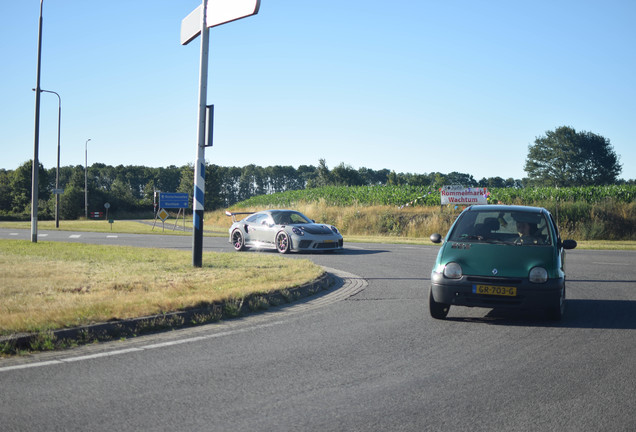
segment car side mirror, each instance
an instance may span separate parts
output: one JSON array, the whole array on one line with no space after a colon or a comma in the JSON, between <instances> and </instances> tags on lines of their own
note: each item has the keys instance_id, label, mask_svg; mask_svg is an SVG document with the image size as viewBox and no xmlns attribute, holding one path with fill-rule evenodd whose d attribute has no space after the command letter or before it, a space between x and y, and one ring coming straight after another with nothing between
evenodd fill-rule
<instances>
[{"instance_id":1,"label":"car side mirror","mask_svg":"<svg viewBox=\"0 0 636 432\"><path fill-rule=\"evenodd\" d=\"M573 249L577 247L577 242L574 240L567 239L569 240L563 240L562 245L563 249L570 250L568 249Z\"/></svg>"},{"instance_id":2,"label":"car side mirror","mask_svg":"<svg viewBox=\"0 0 636 432\"><path fill-rule=\"evenodd\" d=\"M430 240L431 242L436 244L441 243L442 239L441 235L439 233L435 233L430 236Z\"/></svg>"}]
</instances>

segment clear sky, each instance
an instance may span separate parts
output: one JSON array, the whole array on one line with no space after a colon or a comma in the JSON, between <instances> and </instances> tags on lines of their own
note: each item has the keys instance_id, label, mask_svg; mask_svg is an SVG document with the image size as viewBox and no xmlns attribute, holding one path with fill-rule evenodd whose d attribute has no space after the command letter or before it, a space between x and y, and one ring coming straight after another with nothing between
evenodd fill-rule
<instances>
[{"instance_id":1,"label":"clear sky","mask_svg":"<svg viewBox=\"0 0 636 432\"><path fill-rule=\"evenodd\" d=\"M481 177L523 178L528 146L547 131L564 125L601 135L609 139L623 166L621 178L636 179L636 1L536 0L531 2L456 0L443 1L397 0L262 0L259 15L211 29L208 102L215 104L215 145L206 150L206 161L222 166L317 165L322 157L331 169L339 164L414 173L459 171ZM41 88L58 92L62 97L61 165L83 165L86 139L88 143L88 164L164 166L192 164L196 158L197 103L200 37L185 47L179 44L181 20L200 4L201 0L44 0L44 13ZM14 169L33 157L39 0L0 0L0 168ZM39 161L48 169L56 165L58 99L52 94L42 93Z\"/></svg>"}]
</instances>

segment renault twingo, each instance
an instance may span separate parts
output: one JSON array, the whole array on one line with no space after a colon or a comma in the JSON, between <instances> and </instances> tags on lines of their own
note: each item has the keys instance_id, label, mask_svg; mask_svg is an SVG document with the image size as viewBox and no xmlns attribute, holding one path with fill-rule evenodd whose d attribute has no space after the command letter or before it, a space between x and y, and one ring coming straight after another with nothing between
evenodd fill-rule
<instances>
[{"instance_id":1,"label":"renault twingo","mask_svg":"<svg viewBox=\"0 0 636 432\"><path fill-rule=\"evenodd\" d=\"M473 307L545 310L552 320L561 320L565 310L565 250L575 248L577 244L572 240L561 241L557 226L551 214L544 208L523 206L478 205L467 208L459 215L444 240L432 271L429 295L429 306L431 317L438 319L445 319L452 305ZM440 234L433 234L430 239L435 243L443 242Z\"/></svg>"}]
</instances>

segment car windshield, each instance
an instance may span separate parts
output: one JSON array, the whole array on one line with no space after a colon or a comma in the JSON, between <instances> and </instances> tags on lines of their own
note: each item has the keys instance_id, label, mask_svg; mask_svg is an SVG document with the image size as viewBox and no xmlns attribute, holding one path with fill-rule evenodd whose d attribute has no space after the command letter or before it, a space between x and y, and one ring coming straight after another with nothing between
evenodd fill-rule
<instances>
[{"instance_id":1,"label":"car windshield","mask_svg":"<svg viewBox=\"0 0 636 432\"><path fill-rule=\"evenodd\" d=\"M279 211L277 212L272 212L272 216L275 224L280 225L284 225L303 224L312 223L312 221L307 218L302 214L298 212L294 211Z\"/></svg>"},{"instance_id":2,"label":"car windshield","mask_svg":"<svg viewBox=\"0 0 636 432\"><path fill-rule=\"evenodd\" d=\"M459 242L477 242L511 244L525 246L548 245L552 244L552 235L547 223L546 217L542 213L525 211L487 211L467 211L462 214L454 227L450 237L450 241Z\"/></svg>"}]
</instances>

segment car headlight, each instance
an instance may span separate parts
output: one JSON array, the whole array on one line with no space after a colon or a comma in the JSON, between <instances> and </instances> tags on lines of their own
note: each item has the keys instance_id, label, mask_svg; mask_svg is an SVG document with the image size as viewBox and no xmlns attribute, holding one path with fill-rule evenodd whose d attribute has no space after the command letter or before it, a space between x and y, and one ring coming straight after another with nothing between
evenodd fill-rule
<instances>
[{"instance_id":1,"label":"car headlight","mask_svg":"<svg viewBox=\"0 0 636 432\"><path fill-rule=\"evenodd\" d=\"M297 227L292 227L292 232L297 235L299 236L303 236L304 235L304 231Z\"/></svg>"},{"instance_id":2,"label":"car headlight","mask_svg":"<svg viewBox=\"0 0 636 432\"><path fill-rule=\"evenodd\" d=\"M529 281L533 283L545 283L548 279L548 274L545 268L541 267L534 267L530 270L529 275Z\"/></svg>"},{"instance_id":3,"label":"car headlight","mask_svg":"<svg viewBox=\"0 0 636 432\"><path fill-rule=\"evenodd\" d=\"M331 230L336 234L340 234L339 233L338 229L334 226L330 226Z\"/></svg>"},{"instance_id":4,"label":"car headlight","mask_svg":"<svg viewBox=\"0 0 636 432\"><path fill-rule=\"evenodd\" d=\"M458 279L462 277L462 269L461 267L458 263L453 262L446 264L444 267L443 273L446 278L454 279Z\"/></svg>"}]
</instances>

